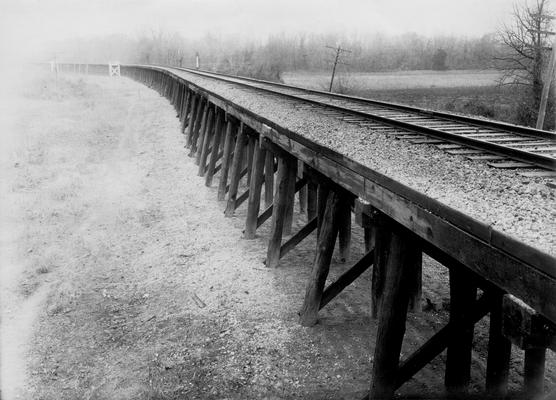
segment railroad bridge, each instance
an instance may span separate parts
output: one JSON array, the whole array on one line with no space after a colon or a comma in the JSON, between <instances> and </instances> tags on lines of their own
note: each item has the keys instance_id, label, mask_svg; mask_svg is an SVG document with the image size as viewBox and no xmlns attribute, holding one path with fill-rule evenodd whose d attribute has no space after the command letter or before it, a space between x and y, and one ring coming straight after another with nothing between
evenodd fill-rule
<instances>
[{"instance_id":1,"label":"railroad bridge","mask_svg":"<svg viewBox=\"0 0 556 400\"><path fill-rule=\"evenodd\" d=\"M244 237L252 240L261 224L270 223L266 267L280 268L280 259L315 231L317 236L315 256L298 322L308 327L317 323L319 311L367 270L372 267L371 312L378 324L372 373L368 399L392 399L397 389L446 349L445 382L448 394L463 395L469 386L474 325L488 314L490 320L485 396L506 397L512 344L524 350L523 395L528 398L556 396L555 388L544 389L546 349L556 351L556 264L554 240L554 215L521 216L511 201L520 198L507 182L556 177L556 134L518 126L303 89L290 86L187 69L122 64L121 73L158 91L174 105L189 149L207 186L218 185L217 199L226 201L225 215L232 216L238 207L247 207ZM408 312L420 312L423 253L449 269L450 313L448 323L411 354L400 357ZM364 255L334 282L326 285L332 254L338 241L340 256L349 261L352 230L361 228L364 239ZM449 163L449 171L436 177L424 177L414 170L425 161L438 164L439 173ZM307 222L296 232L291 232L296 195ZM460 197L464 180L483 181L464 202ZM420 151L408 156L418 159L400 164L399 149L420 147ZM108 73L105 65L87 66L86 72ZM86 71L81 66L65 65L64 69ZM555 201L553 194L547 199L536 197L539 203ZM384 144L385 140L397 143L393 150ZM368 133L381 132L381 140ZM545 183L554 190L553 180Z\"/></svg>"}]
</instances>

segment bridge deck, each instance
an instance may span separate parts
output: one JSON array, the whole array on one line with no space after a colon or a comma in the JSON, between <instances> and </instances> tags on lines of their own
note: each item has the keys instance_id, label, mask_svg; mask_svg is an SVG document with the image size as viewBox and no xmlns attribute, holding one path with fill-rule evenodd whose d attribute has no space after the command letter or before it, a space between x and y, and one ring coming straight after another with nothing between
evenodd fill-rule
<instances>
[{"instance_id":1,"label":"bridge deck","mask_svg":"<svg viewBox=\"0 0 556 400\"><path fill-rule=\"evenodd\" d=\"M548 180L540 178L535 179L521 177L512 170L504 170L487 167L486 162L473 162L462 156L451 156L433 146L419 146L395 139L392 135L369 127L343 121L337 117L309 107L284 100L267 94L250 91L179 70L170 68L173 73L206 90L220 96L254 114L317 144L332 150L369 169L386 176L416 191L514 238L553 256L556 255L555 237L545 232L556 232L556 188L545 185Z\"/></svg>"}]
</instances>

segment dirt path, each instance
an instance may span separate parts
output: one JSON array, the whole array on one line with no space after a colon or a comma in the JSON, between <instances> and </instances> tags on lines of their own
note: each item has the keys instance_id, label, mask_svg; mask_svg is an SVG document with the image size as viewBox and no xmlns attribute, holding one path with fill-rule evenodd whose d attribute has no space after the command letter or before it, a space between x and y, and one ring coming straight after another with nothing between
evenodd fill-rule
<instances>
[{"instance_id":1,"label":"dirt path","mask_svg":"<svg viewBox=\"0 0 556 400\"><path fill-rule=\"evenodd\" d=\"M264 398L355 399L363 397L369 385L375 322L369 318L368 276L358 282L321 312L320 324L308 330L296 321L313 255L314 238L288 255L276 271L264 268L266 226L255 241L241 240L243 209L232 219L225 219L214 188L205 188L192 161L187 158L177 119L166 101L151 90L125 79L67 77L56 82L50 77L42 77L29 85L16 119L8 122L14 134L12 150L3 159L2 203L2 215L2 399L231 399ZM447 316L441 310L410 317L405 350L422 342ZM447 292L441 283L447 279L442 269L425 269L425 295L440 306ZM441 368L434 364L405 386L408 392L441 387ZM484 373L484 360L475 355L475 376ZM334 262L332 278L347 267ZM481 386L479 377L473 382L476 390Z\"/></svg>"}]
</instances>

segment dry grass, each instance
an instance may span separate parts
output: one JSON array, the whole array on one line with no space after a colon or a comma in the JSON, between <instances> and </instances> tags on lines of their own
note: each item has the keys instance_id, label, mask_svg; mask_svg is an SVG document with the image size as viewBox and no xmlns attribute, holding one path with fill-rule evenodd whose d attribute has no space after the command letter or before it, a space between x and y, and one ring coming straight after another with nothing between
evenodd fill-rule
<instances>
[{"instance_id":1,"label":"dry grass","mask_svg":"<svg viewBox=\"0 0 556 400\"><path fill-rule=\"evenodd\" d=\"M500 75L499 71L484 70L486 71L468 70L436 71L406 71L375 73L340 72L337 76L338 80L344 79L349 81L350 85L362 91L371 90L392 90L434 88L482 87L495 85ZM283 74L283 81L288 84L316 89L327 88L330 80L330 72L288 72Z\"/></svg>"}]
</instances>

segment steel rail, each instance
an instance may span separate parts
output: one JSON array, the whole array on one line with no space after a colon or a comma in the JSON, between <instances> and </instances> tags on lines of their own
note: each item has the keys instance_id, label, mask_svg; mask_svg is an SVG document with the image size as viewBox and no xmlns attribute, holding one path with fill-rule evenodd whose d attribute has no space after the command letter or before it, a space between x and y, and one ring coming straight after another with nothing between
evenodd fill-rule
<instances>
[{"instance_id":1,"label":"steel rail","mask_svg":"<svg viewBox=\"0 0 556 400\"><path fill-rule=\"evenodd\" d=\"M261 87L256 85L266 85L274 87L280 87L305 93L314 94L328 98L338 98L368 105L377 105L394 109L426 116L440 118L443 122L456 121L468 124L477 127L496 129L508 134L517 134L554 141L556 146L556 135L550 132L493 121L484 120L427 110L389 103L379 102L372 100L329 93L287 85L241 77L184 68L168 67L162 67L194 74L200 76L219 80L228 83L240 85L251 89L264 91L322 107L329 108L378 122L396 128L417 133L499 155L544 169L556 171L556 159L549 156L518 149L489 141L465 136L440 129L423 126L346 107L275 90L267 87Z\"/></svg>"}]
</instances>

